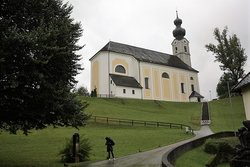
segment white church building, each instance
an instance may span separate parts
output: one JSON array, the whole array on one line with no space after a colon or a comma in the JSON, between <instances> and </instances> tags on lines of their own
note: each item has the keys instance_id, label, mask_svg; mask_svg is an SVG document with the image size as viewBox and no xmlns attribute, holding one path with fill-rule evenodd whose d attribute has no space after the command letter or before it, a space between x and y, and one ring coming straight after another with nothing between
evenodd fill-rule
<instances>
[{"instance_id":1,"label":"white church building","mask_svg":"<svg viewBox=\"0 0 250 167\"><path fill-rule=\"evenodd\" d=\"M189 42L185 37L185 29L181 27L182 20L177 17L174 21L176 27L173 31L173 35L175 38L172 43L173 55L155 51L138 47L111 41L109 42L90 59L91 63L91 90L96 89L98 97L111 97L128 98L145 99L188 102L191 101L201 101L203 97L198 93L200 92L198 76L198 71L191 67L191 63L189 46Z\"/></svg>"}]
</instances>

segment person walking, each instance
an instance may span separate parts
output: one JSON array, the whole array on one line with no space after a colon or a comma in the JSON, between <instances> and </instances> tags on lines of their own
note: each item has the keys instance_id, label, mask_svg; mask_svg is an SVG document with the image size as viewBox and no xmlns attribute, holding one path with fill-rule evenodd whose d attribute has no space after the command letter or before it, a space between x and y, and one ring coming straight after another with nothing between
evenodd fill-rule
<instances>
[{"instance_id":1,"label":"person walking","mask_svg":"<svg viewBox=\"0 0 250 167\"><path fill-rule=\"evenodd\" d=\"M107 159L110 160L110 152L112 155L114 161L115 159L113 152L113 147L115 144L113 140L109 137L104 138L106 139L106 143L105 144L107 147L108 156Z\"/></svg>"}]
</instances>

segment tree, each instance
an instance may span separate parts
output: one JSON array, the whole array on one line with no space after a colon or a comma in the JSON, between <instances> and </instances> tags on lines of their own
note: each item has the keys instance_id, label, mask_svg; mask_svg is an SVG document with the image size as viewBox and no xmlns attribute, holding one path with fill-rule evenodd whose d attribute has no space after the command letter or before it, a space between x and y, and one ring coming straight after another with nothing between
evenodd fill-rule
<instances>
[{"instance_id":1,"label":"tree","mask_svg":"<svg viewBox=\"0 0 250 167\"><path fill-rule=\"evenodd\" d=\"M80 60L80 55L74 53L83 47L76 44L82 33L81 25L69 17L72 11L72 6L67 4L63 4L61 0L24 0L20 1L2 0L0 6L0 95L0 128L15 134L17 130L21 130L26 134L32 129L42 129L49 125L58 126L71 126L76 127L85 125L85 120L89 117L81 111L88 105L77 100L74 94L70 91L76 83L75 77L82 68L77 62Z\"/></svg>"},{"instance_id":2,"label":"tree","mask_svg":"<svg viewBox=\"0 0 250 167\"><path fill-rule=\"evenodd\" d=\"M204 45L207 49L207 51L211 51L215 56L215 61L219 62L221 63L220 68L224 72L224 76L222 76L218 85L217 86L217 93L220 98L222 98L225 94L224 89L220 89L224 86L221 85L226 85L227 80L224 80L229 78L229 74L231 79L231 83L235 84L239 81L238 80L244 77L244 70L243 68L246 62L247 58L246 54L245 56L244 48L241 47L240 41L236 35L237 34L232 34L234 35L230 36L227 35L228 29L229 28L225 27L221 34L219 30L217 27L214 31L214 36L218 43L217 45L212 44ZM234 85L229 85L231 86L230 88Z\"/></svg>"},{"instance_id":3,"label":"tree","mask_svg":"<svg viewBox=\"0 0 250 167\"><path fill-rule=\"evenodd\" d=\"M86 87L80 86L82 87L80 87L75 90L74 91L75 94L81 96L89 96L89 93Z\"/></svg>"}]
</instances>

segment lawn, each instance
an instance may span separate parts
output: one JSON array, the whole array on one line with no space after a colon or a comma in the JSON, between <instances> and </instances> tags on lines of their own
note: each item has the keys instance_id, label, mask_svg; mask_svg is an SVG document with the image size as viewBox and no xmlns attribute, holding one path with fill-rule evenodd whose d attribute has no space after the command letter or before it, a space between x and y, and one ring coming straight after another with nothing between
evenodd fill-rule
<instances>
[{"instance_id":1,"label":"lawn","mask_svg":"<svg viewBox=\"0 0 250 167\"><path fill-rule=\"evenodd\" d=\"M175 167L184 167L182 166L189 167L197 167L206 166L207 162L212 158L212 154L207 154L209 153L204 152L204 143L203 145L199 147L187 152L184 154L179 158L177 160L175 163ZM217 140L223 141L229 143L234 149L235 145L239 144L239 141L237 137L226 137L228 138L214 139L207 139L210 140L214 140L219 141ZM230 166L229 163L221 163L223 164L219 164L218 167L228 167Z\"/></svg>"},{"instance_id":2,"label":"lawn","mask_svg":"<svg viewBox=\"0 0 250 167\"><path fill-rule=\"evenodd\" d=\"M165 122L180 123L185 124L190 126L197 131L200 127L201 111L201 103L174 102L159 101L153 100L149 100L127 99L122 99L114 98L116 99L96 98L85 98L82 100L87 100L89 104L88 108L86 109L86 113L91 114L97 116L102 116L118 118L143 120L150 121L160 121Z\"/></svg>"},{"instance_id":3,"label":"lawn","mask_svg":"<svg viewBox=\"0 0 250 167\"><path fill-rule=\"evenodd\" d=\"M16 135L12 135L2 132L0 136L0 166L7 167L19 167L23 166L28 167L36 167L34 166L45 167L51 166L60 167L64 165L60 161L60 157L58 154L59 150L62 149L65 144L66 138L70 138L74 133L85 134L85 137L89 138L92 146L91 162L103 160L106 158L105 137L108 136L112 137L115 141L114 152L116 157L119 157L131 154L138 153L139 151L145 151L170 144L193 137L192 135L186 135L184 130L176 129L171 129L163 127L152 127L130 126L108 125L101 123L90 123L84 128L80 128L79 131L73 128L48 128L43 130L33 131L27 137L20 132Z\"/></svg>"},{"instance_id":4,"label":"lawn","mask_svg":"<svg viewBox=\"0 0 250 167\"><path fill-rule=\"evenodd\" d=\"M232 121L232 116L231 112L230 103L229 99L216 100L216 101L209 102L209 106L211 118L211 123L210 127L213 132L228 131L233 131L234 129L234 125L233 121L234 120L235 124L235 130L237 131L239 127L243 126L242 123L242 121L246 119L245 115L243 101L241 96L232 98L233 118L234 119Z\"/></svg>"}]
</instances>

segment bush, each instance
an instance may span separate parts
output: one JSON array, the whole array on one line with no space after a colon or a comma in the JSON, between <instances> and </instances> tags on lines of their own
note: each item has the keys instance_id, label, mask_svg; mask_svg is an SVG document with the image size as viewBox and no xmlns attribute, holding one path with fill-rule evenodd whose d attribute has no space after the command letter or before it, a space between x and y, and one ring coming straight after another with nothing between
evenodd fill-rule
<instances>
[{"instance_id":1,"label":"bush","mask_svg":"<svg viewBox=\"0 0 250 167\"><path fill-rule=\"evenodd\" d=\"M84 138L83 134L81 137L80 135L79 148L79 153L78 151L79 161L81 162L85 161L89 159L90 152L92 149L89 141L88 138ZM59 155L61 155L61 162L65 162L70 163L75 161L75 160L73 156L73 138L66 140L66 144L64 149L60 151Z\"/></svg>"},{"instance_id":2,"label":"bush","mask_svg":"<svg viewBox=\"0 0 250 167\"><path fill-rule=\"evenodd\" d=\"M205 146L204 151L210 154L215 154L219 153L224 154L234 154L234 149L228 142L221 140L215 141L217 140L207 140L205 144Z\"/></svg>"}]
</instances>

